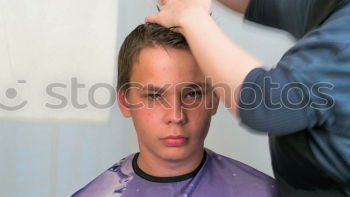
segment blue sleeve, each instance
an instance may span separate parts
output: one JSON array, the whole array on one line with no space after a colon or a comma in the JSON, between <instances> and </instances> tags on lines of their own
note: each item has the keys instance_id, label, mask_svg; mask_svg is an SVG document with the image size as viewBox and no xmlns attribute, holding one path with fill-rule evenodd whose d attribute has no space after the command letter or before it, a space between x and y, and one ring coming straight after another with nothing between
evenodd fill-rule
<instances>
[{"instance_id":1,"label":"blue sleeve","mask_svg":"<svg viewBox=\"0 0 350 197\"><path fill-rule=\"evenodd\" d=\"M320 126L327 128L350 128L350 36L350 1L346 1L341 8L337 9L319 28L311 31L301 39L289 50L284 55L274 69L266 70L259 68L250 72L246 78L242 87L241 96L239 104L239 112L242 123L249 127L259 131L268 132L273 135L283 135L300 131L304 129Z\"/></svg>"},{"instance_id":2,"label":"blue sleeve","mask_svg":"<svg viewBox=\"0 0 350 197\"><path fill-rule=\"evenodd\" d=\"M306 97L301 96L307 89L297 83L290 83L291 81L283 70L279 68L277 68L267 71L261 68L257 68L250 72L246 78L241 90L241 94L239 106L239 111L242 123L257 131L267 132L274 135L283 135L295 132L312 126L312 122L307 115L307 107L308 103Z\"/></svg>"},{"instance_id":3,"label":"blue sleeve","mask_svg":"<svg viewBox=\"0 0 350 197\"><path fill-rule=\"evenodd\" d=\"M246 19L257 23L273 27L284 30L292 34L295 38L300 38L307 32L322 23L337 6L341 2L345 0L342 0L275 0L251 0L246 11L245 16Z\"/></svg>"}]
</instances>

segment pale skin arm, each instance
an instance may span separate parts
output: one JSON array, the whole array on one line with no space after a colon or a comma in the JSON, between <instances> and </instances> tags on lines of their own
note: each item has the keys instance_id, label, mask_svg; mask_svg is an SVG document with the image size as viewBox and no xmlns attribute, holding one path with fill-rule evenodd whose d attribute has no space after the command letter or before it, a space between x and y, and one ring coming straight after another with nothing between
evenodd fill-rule
<instances>
[{"instance_id":1,"label":"pale skin arm","mask_svg":"<svg viewBox=\"0 0 350 197\"><path fill-rule=\"evenodd\" d=\"M219 2L231 9L242 14L244 14L248 6L250 0L216 0Z\"/></svg>"},{"instance_id":2,"label":"pale skin arm","mask_svg":"<svg viewBox=\"0 0 350 197\"><path fill-rule=\"evenodd\" d=\"M166 27L172 27L177 26L176 31L182 33L186 38L193 54L204 74L211 78L214 88L217 83L229 85L225 89L221 88L214 89L217 94L229 108L233 114L238 115L238 103L240 87L248 73L255 68L262 66L261 62L243 50L225 35L215 22L209 15L211 4L211 0L168 0L162 8L161 12L150 16L146 18L146 22L157 23ZM230 0L220 0L228 2Z\"/></svg>"}]
</instances>

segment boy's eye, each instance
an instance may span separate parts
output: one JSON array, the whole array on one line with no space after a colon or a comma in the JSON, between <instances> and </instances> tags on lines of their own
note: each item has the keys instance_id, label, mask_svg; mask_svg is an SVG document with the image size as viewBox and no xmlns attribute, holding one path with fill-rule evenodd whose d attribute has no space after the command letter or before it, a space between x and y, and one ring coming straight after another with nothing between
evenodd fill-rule
<instances>
[{"instance_id":1,"label":"boy's eye","mask_svg":"<svg viewBox=\"0 0 350 197\"><path fill-rule=\"evenodd\" d=\"M145 96L149 99L153 100L157 100L161 98L161 95L159 94L148 94Z\"/></svg>"},{"instance_id":2,"label":"boy's eye","mask_svg":"<svg viewBox=\"0 0 350 197\"><path fill-rule=\"evenodd\" d=\"M191 91L193 92L189 92L186 96L187 98L188 96L194 98L201 97L202 96L202 92L200 91Z\"/></svg>"}]
</instances>

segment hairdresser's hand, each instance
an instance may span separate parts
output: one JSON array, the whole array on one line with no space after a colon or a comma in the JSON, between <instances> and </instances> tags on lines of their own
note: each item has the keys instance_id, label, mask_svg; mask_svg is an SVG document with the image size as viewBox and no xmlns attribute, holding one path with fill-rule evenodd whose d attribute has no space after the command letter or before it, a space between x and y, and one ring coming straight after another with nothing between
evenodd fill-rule
<instances>
[{"instance_id":1,"label":"hairdresser's hand","mask_svg":"<svg viewBox=\"0 0 350 197\"><path fill-rule=\"evenodd\" d=\"M174 28L175 31L182 32L186 25L190 26L191 23L196 22L200 22L202 16L211 14L210 13L212 0L160 0L162 5L159 13L152 14L146 18L146 22L151 23L156 23L169 28Z\"/></svg>"}]
</instances>

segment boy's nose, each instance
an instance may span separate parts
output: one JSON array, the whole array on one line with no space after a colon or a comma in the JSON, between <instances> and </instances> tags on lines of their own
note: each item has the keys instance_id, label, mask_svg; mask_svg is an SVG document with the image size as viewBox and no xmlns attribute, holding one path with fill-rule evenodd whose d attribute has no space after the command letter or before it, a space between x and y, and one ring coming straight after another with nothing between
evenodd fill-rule
<instances>
[{"instance_id":1,"label":"boy's nose","mask_svg":"<svg viewBox=\"0 0 350 197\"><path fill-rule=\"evenodd\" d=\"M187 117L184 109L180 100L181 99L171 99L174 101L169 102L169 106L166 110L165 108L165 117L164 115L165 121L168 124L174 123L172 124L185 124L187 121Z\"/></svg>"}]
</instances>

